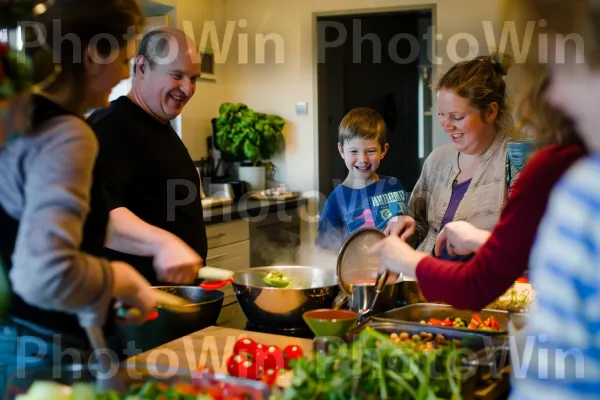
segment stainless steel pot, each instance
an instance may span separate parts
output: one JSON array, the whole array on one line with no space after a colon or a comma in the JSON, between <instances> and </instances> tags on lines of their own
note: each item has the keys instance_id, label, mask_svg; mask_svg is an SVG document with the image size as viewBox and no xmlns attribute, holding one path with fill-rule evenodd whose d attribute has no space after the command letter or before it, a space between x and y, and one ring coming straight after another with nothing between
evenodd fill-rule
<instances>
[{"instance_id":1,"label":"stainless steel pot","mask_svg":"<svg viewBox=\"0 0 600 400\"><path fill-rule=\"evenodd\" d=\"M334 269L319 268L304 266L273 266L269 267L256 267L235 272L232 284L239 303L249 322L259 327L277 329L308 329L302 317L305 311L323 308L331 308L339 290L338 280ZM268 287L263 281L264 276L273 271L280 271L291 279L291 285L287 288L278 288Z\"/></svg>"},{"instance_id":2,"label":"stainless steel pot","mask_svg":"<svg viewBox=\"0 0 600 400\"><path fill-rule=\"evenodd\" d=\"M369 315L374 315L385 312L389 310L411 304L422 303L426 301L421 292L416 281L404 281L389 283L385 285L383 290L378 297L373 309L369 313ZM346 306L350 310L362 313L368 310L372 303L373 297L375 294L374 285L353 285L353 291L349 296Z\"/></svg>"}]
</instances>

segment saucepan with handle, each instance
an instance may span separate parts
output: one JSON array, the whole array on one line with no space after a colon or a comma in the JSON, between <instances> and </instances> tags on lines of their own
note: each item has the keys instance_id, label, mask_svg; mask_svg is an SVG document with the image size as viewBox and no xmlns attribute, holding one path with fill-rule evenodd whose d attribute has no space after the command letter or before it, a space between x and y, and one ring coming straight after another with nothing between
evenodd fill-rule
<instances>
[{"instance_id":1,"label":"saucepan with handle","mask_svg":"<svg viewBox=\"0 0 600 400\"><path fill-rule=\"evenodd\" d=\"M159 306L153 318L141 324L135 324L117 323L117 331L119 338L125 345L134 341L136 351L143 352L210 326L216 325L224 300L224 292L216 290L206 290L196 286L155 286L154 288L159 295ZM172 299L179 298L179 302L161 302L160 299Z\"/></svg>"}]
</instances>

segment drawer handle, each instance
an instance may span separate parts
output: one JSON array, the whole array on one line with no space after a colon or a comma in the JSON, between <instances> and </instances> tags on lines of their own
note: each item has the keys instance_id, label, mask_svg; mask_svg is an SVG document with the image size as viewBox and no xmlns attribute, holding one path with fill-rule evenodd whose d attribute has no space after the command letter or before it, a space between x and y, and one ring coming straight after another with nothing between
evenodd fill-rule
<instances>
[{"instance_id":1,"label":"drawer handle","mask_svg":"<svg viewBox=\"0 0 600 400\"><path fill-rule=\"evenodd\" d=\"M209 236L207 239L207 240L220 238L226 236L226 234L224 233L221 233L217 234L213 236Z\"/></svg>"},{"instance_id":2,"label":"drawer handle","mask_svg":"<svg viewBox=\"0 0 600 400\"><path fill-rule=\"evenodd\" d=\"M228 254L224 253L223 254L215 255L217 256L207 257L206 261L209 261L224 257Z\"/></svg>"}]
</instances>

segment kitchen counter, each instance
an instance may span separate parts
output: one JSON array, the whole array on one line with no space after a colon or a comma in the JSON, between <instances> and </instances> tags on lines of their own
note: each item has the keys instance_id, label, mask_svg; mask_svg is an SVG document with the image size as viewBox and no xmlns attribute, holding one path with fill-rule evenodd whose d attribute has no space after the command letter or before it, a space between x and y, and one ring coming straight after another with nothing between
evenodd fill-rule
<instances>
[{"instance_id":1,"label":"kitchen counter","mask_svg":"<svg viewBox=\"0 0 600 400\"><path fill-rule=\"evenodd\" d=\"M299 198L287 200L276 201L256 200L252 200L248 198L243 198L238 202L228 205L211 208L206 208L203 210L204 222L207 225L215 224L240 219L245 219L250 220L254 219L258 220L268 214L281 213L288 216L290 210L294 210L299 208L307 203L307 198Z\"/></svg>"}]
</instances>

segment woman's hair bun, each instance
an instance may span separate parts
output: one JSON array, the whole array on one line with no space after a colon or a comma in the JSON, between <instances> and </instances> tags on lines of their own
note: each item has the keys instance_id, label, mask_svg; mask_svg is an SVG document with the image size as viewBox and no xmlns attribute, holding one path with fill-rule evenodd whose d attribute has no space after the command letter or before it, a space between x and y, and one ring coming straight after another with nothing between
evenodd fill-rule
<instances>
[{"instance_id":1,"label":"woman's hair bun","mask_svg":"<svg viewBox=\"0 0 600 400\"><path fill-rule=\"evenodd\" d=\"M507 75L508 71L510 67L513 63L513 58L509 55L497 52L493 52L489 57L489 61L493 64L499 73L503 76Z\"/></svg>"}]
</instances>

